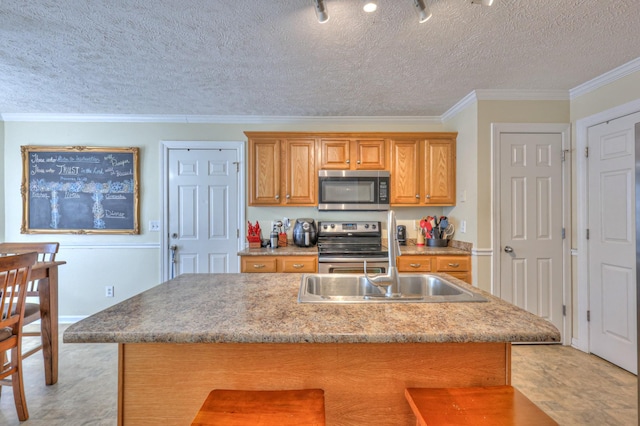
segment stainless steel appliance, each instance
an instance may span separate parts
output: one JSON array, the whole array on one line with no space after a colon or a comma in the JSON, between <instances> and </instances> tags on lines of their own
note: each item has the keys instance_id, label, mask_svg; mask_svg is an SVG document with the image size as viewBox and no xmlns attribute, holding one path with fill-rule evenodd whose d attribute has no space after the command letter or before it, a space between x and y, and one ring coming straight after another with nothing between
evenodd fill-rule
<instances>
[{"instance_id":1,"label":"stainless steel appliance","mask_svg":"<svg viewBox=\"0 0 640 426\"><path fill-rule=\"evenodd\" d=\"M365 171L319 170L318 210L367 210L371 211L390 210L390 175L388 171Z\"/></svg>"},{"instance_id":2,"label":"stainless steel appliance","mask_svg":"<svg viewBox=\"0 0 640 426\"><path fill-rule=\"evenodd\" d=\"M306 219L302 218L297 220L294 226L293 235L293 240L294 244L300 247L310 247L316 244L317 240L317 230L315 222L313 219Z\"/></svg>"},{"instance_id":3,"label":"stainless steel appliance","mask_svg":"<svg viewBox=\"0 0 640 426\"><path fill-rule=\"evenodd\" d=\"M372 274L382 274L388 272L388 250L382 244L381 222L352 221L348 222L344 221L328 222L323 222L318 223L318 269L319 273L357 273L362 274L364 270L364 261L367 260L367 273Z\"/></svg>"},{"instance_id":4,"label":"stainless steel appliance","mask_svg":"<svg viewBox=\"0 0 640 426\"><path fill-rule=\"evenodd\" d=\"M402 245L406 245L406 226L404 225L398 225L397 228L397 239L399 244Z\"/></svg>"}]
</instances>

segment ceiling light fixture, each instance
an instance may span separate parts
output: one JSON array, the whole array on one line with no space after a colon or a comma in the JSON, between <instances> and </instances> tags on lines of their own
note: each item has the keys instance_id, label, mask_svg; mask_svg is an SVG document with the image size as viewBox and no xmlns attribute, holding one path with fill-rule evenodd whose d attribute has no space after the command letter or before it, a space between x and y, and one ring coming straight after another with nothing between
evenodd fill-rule
<instances>
[{"instance_id":1,"label":"ceiling light fixture","mask_svg":"<svg viewBox=\"0 0 640 426\"><path fill-rule=\"evenodd\" d=\"M314 0L315 9L317 18L319 23L324 23L328 21L329 19L329 15L327 10L324 4L324 0Z\"/></svg>"},{"instance_id":2,"label":"ceiling light fixture","mask_svg":"<svg viewBox=\"0 0 640 426\"><path fill-rule=\"evenodd\" d=\"M416 12L418 13L419 21L420 23L424 23L432 17L432 14L426 5L424 1L425 0L413 0Z\"/></svg>"},{"instance_id":3,"label":"ceiling light fixture","mask_svg":"<svg viewBox=\"0 0 640 426\"><path fill-rule=\"evenodd\" d=\"M471 3L474 4L481 4L484 6L492 6L494 2L494 0L471 0Z\"/></svg>"},{"instance_id":4,"label":"ceiling light fixture","mask_svg":"<svg viewBox=\"0 0 640 426\"><path fill-rule=\"evenodd\" d=\"M363 5L363 10L368 13L369 13L373 12L377 10L377 5L375 1L366 1L364 7Z\"/></svg>"}]
</instances>

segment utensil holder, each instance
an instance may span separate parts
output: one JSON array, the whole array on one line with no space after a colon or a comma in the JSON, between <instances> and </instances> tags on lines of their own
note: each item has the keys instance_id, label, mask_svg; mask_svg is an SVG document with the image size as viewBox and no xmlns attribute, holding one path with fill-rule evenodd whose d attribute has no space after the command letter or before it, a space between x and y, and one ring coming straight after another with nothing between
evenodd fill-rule
<instances>
[{"instance_id":1,"label":"utensil holder","mask_svg":"<svg viewBox=\"0 0 640 426\"><path fill-rule=\"evenodd\" d=\"M447 247L448 245L449 240L447 239L426 239L426 245L432 247Z\"/></svg>"}]
</instances>

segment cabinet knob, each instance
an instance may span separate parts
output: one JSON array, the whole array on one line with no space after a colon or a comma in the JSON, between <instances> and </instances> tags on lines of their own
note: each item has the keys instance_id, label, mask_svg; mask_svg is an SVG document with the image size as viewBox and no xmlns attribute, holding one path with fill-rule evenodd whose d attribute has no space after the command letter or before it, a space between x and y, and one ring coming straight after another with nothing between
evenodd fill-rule
<instances>
[{"instance_id":1,"label":"cabinet knob","mask_svg":"<svg viewBox=\"0 0 640 426\"><path fill-rule=\"evenodd\" d=\"M361 160L357 160L357 164L361 164Z\"/></svg>"},{"instance_id":2,"label":"cabinet knob","mask_svg":"<svg viewBox=\"0 0 640 426\"><path fill-rule=\"evenodd\" d=\"M288 199L290 199L290 194L287 194L286 197Z\"/></svg>"},{"instance_id":3,"label":"cabinet knob","mask_svg":"<svg viewBox=\"0 0 640 426\"><path fill-rule=\"evenodd\" d=\"M349 164L350 164L350 160L346 160L346 163Z\"/></svg>"},{"instance_id":4,"label":"cabinet knob","mask_svg":"<svg viewBox=\"0 0 640 426\"><path fill-rule=\"evenodd\" d=\"M420 199L418 198L420 198L419 194L416 194L416 198Z\"/></svg>"},{"instance_id":5,"label":"cabinet knob","mask_svg":"<svg viewBox=\"0 0 640 426\"><path fill-rule=\"evenodd\" d=\"M275 198L277 200L279 200L280 196L278 195L276 195Z\"/></svg>"},{"instance_id":6,"label":"cabinet knob","mask_svg":"<svg viewBox=\"0 0 640 426\"><path fill-rule=\"evenodd\" d=\"M430 199L430 195L428 193L425 198L428 199Z\"/></svg>"}]
</instances>

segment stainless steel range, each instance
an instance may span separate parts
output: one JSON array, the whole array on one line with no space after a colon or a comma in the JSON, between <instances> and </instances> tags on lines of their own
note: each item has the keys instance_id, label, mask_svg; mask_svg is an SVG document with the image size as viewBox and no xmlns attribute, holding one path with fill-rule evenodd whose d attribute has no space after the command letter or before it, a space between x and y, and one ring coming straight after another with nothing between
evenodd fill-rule
<instances>
[{"instance_id":1,"label":"stainless steel range","mask_svg":"<svg viewBox=\"0 0 640 426\"><path fill-rule=\"evenodd\" d=\"M348 222L336 221L338 222L319 222L318 231L319 273L357 273L362 274L364 270L364 261L367 261L367 273L376 274L386 273L388 268L388 249L382 245L382 239L381 222L352 221Z\"/></svg>"}]
</instances>

